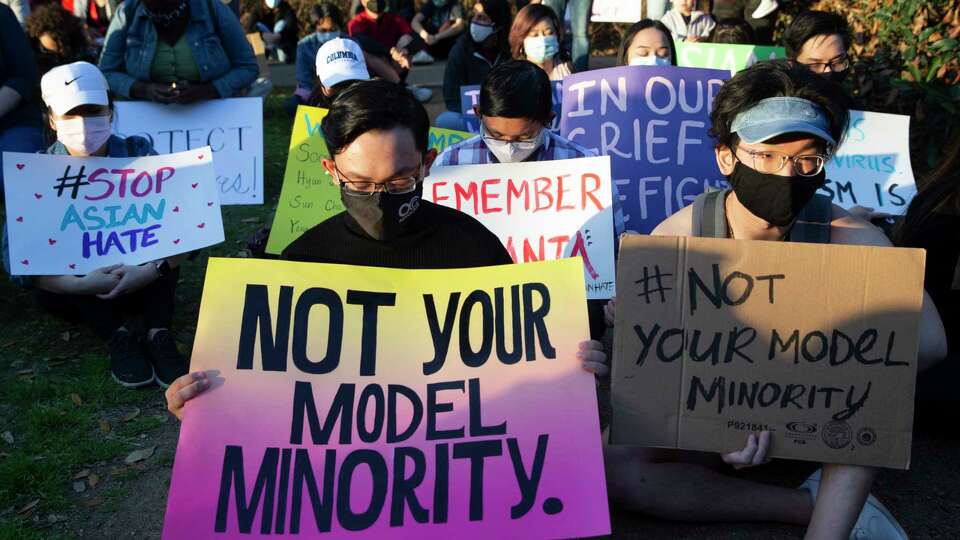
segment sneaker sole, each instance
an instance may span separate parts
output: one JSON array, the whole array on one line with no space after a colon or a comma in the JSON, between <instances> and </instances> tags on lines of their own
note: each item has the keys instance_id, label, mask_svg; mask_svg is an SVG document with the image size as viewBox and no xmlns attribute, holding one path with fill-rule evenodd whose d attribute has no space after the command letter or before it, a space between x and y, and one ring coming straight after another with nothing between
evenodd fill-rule
<instances>
[{"instance_id":1,"label":"sneaker sole","mask_svg":"<svg viewBox=\"0 0 960 540\"><path fill-rule=\"evenodd\" d=\"M121 381L116 375L111 372L111 376L117 383L126 388L138 388L152 384L156 378L155 372L152 374L150 379L140 382L135 382L133 383Z\"/></svg>"},{"instance_id":2,"label":"sneaker sole","mask_svg":"<svg viewBox=\"0 0 960 540\"><path fill-rule=\"evenodd\" d=\"M906 532L888 509L877 498L870 494L867 501L865 501L865 505L870 505L877 509L880 513L886 517L888 521L896 527L897 531L904 540L909 538Z\"/></svg>"}]
</instances>

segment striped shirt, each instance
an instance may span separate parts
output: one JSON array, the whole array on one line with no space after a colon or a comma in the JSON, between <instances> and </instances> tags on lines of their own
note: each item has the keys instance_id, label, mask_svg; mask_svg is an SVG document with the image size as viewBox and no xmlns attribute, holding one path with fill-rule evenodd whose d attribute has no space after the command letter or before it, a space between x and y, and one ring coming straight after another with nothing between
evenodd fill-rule
<instances>
[{"instance_id":1,"label":"striped shirt","mask_svg":"<svg viewBox=\"0 0 960 540\"><path fill-rule=\"evenodd\" d=\"M434 165L438 167L448 166L499 163L499 161L486 145L481 136L478 135L472 138L464 140L445 149L438 157ZM593 156L597 154L588 149L547 130L544 144L525 160L529 162L569 159Z\"/></svg>"}]
</instances>

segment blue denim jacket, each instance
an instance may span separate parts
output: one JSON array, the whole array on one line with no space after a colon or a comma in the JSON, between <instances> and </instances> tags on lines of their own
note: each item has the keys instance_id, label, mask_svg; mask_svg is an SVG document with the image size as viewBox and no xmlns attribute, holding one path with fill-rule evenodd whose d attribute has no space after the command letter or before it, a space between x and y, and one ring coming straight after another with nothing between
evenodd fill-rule
<instances>
[{"instance_id":1,"label":"blue denim jacket","mask_svg":"<svg viewBox=\"0 0 960 540\"><path fill-rule=\"evenodd\" d=\"M235 14L219 0L189 0L190 20L185 31L203 82L212 82L222 98L231 97L250 85L257 78L258 68L254 53ZM99 65L105 76L113 94L129 99L131 88L135 81L150 81L152 64L156 53L158 37L155 26L149 18L141 0L126 0L135 3L131 20L127 21L127 2L118 6L108 29ZM211 15L211 10L215 12L216 22Z\"/></svg>"},{"instance_id":2,"label":"blue denim jacket","mask_svg":"<svg viewBox=\"0 0 960 540\"><path fill-rule=\"evenodd\" d=\"M136 157L158 155L148 140L138 136L132 136L125 139L112 134L107 143L106 157ZM9 240L6 225L4 225L0 247L2 254L3 269L10 274L11 264L9 248ZM45 154L58 155L69 155L68 150L60 141L56 141L46 150ZM12 283L22 287L31 287L31 276L21 275L16 276L10 275Z\"/></svg>"}]
</instances>

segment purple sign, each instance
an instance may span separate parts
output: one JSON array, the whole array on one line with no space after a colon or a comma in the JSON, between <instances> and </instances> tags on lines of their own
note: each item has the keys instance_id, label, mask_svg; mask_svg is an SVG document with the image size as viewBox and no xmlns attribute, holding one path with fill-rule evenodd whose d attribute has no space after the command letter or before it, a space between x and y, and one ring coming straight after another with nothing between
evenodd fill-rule
<instances>
[{"instance_id":1,"label":"purple sign","mask_svg":"<svg viewBox=\"0 0 960 540\"><path fill-rule=\"evenodd\" d=\"M480 85L465 85L460 87L461 103L461 108L468 131L472 133L480 133L480 123L478 118L475 114L473 107L479 103ZM555 115L550 128L555 133L560 133L560 125L563 90L563 81L552 81L552 107Z\"/></svg>"},{"instance_id":2,"label":"purple sign","mask_svg":"<svg viewBox=\"0 0 960 540\"><path fill-rule=\"evenodd\" d=\"M691 68L635 66L589 71L568 76L564 81L564 97L561 119L561 135L611 158L613 180L624 214L624 222L616 231L618 235L625 230L648 233L667 217L692 202L696 196L712 186L726 186L725 181L716 164L713 139L706 133L710 126L709 114L718 90L729 76L729 71Z\"/></svg>"}]
</instances>

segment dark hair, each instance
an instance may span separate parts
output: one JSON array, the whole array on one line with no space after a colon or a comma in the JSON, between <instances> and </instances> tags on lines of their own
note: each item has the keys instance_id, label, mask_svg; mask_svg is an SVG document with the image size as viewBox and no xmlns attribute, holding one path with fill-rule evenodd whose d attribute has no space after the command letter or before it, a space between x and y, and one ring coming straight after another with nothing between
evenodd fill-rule
<instances>
[{"instance_id":1,"label":"dark hair","mask_svg":"<svg viewBox=\"0 0 960 540\"><path fill-rule=\"evenodd\" d=\"M509 32L509 41L511 56L516 59L522 59L526 58L523 46L524 39L533 27L545 20L549 21L553 26L559 42L563 43L563 26L556 13L551 7L541 4L528 4L519 11L514 19Z\"/></svg>"},{"instance_id":2,"label":"dark hair","mask_svg":"<svg viewBox=\"0 0 960 540\"><path fill-rule=\"evenodd\" d=\"M332 2L324 1L313 5L310 10L309 17L310 23L315 26L324 19L330 18L340 31L345 29L341 12L339 8Z\"/></svg>"},{"instance_id":3,"label":"dark hair","mask_svg":"<svg viewBox=\"0 0 960 540\"><path fill-rule=\"evenodd\" d=\"M617 65L623 66L628 64L627 59L629 50L632 43L637 34L643 30L650 28L655 28L665 35L669 44L671 65L677 65L677 57L676 50L671 31L660 21L649 19L642 19L629 27L624 35L620 45L617 57Z\"/></svg>"},{"instance_id":4,"label":"dark hair","mask_svg":"<svg viewBox=\"0 0 960 540\"><path fill-rule=\"evenodd\" d=\"M340 153L361 135L374 130L389 130L399 127L409 128L418 150L425 154L428 146L429 118L422 104L402 85L382 80L356 81L355 83L340 92L330 105L329 112L321 126L322 131L330 154L334 156Z\"/></svg>"},{"instance_id":5,"label":"dark hair","mask_svg":"<svg viewBox=\"0 0 960 540\"><path fill-rule=\"evenodd\" d=\"M842 16L830 12L820 11L806 11L796 16L784 32L783 41L787 57L795 60L806 42L813 37L824 35L839 35L844 45L844 49L849 49L852 41L851 31L847 22Z\"/></svg>"},{"instance_id":6,"label":"dark hair","mask_svg":"<svg viewBox=\"0 0 960 540\"><path fill-rule=\"evenodd\" d=\"M752 27L743 18L725 18L718 21L716 25L710 34L707 41L713 43L736 44L753 44L755 40L755 35Z\"/></svg>"},{"instance_id":7,"label":"dark hair","mask_svg":"<svg viewBox=\"0 0 960 540\"><path fill-rule=\"evenodd\" d=\"M503 53L509 52L509 34L511 26L511 20L512 16L510 7L506 0L477 0L476 3L482 6L485 14L492 20L496 27L497 43L497 48ZM461 39L465 39L465 44L469 45L468 51L472 51L476 46L471 37L468 28L462 35Z\"/></svg>"},{"instance_id":8,"label":"dark hair","mask_svg":"<svg viewBox=\"0 0 960 540\"><path fill-rule=\"evenodd\" d=\"M510 60L494 66L488 73L481 86L479 102L480 113L485 116L513 118L530 118L547 125L552 119L552 93L551 84L547 75L540 67L526 60Z\"/></svg>"},{"instance_id":9,"label":"dark hair","mask_svg":"<svg viewBox=\"0 0 960 540\"><path fill-rule=\"evenodd\" d=\"M45 34L49 34L56 44L59 50L57 54L63 60L70 62L88 58L90 45L86 36L82 21L66 10L59 3L54 4L45 4L36 8L28 18L25 24L26 32L33 42L35 49L39 52L44 52L40 44L40 37Z\"/></svg>"},{"instance_id":10,"label":"dark hair","mask_svg":"<svg viewBox=\"0 0 960 540\"><path fill-rule=\"evenodd\" d=\"M894 230L893 240L897 246L922 247L927 243L923 241L930 232L927 227L929 219L936 213L960 214L960 163L960 134L947 146L943 161L926 176L926 181L909 205L904 219Z\"/></svg>"},{"instance_id":11,"label":"dark hair","mask_svg":"<svg viewBox=\"0 0 960 540\"><path fill-rule=\"evenodd\" d=\"M329 108L332 103L340 93L350 86L363 81L355 79L351 79L341 81L328 88L330 95L328 96L323 92L324 87L318 80L306 103L309 106L325 108Z\"/></svg>"},{"instance_id":12,"label":"dark hair","mask_svg":"<svg viewBox=\"0 0 960 540\"><path fill-rule=\"evenodd\" d=\"M829 127L828 131L839 144L846 130L851 102L848 96L839 85L787 60L772 60L758 63L740 72L721 86L716 96L710 116L712 124L709 133L718 144L733 148L737 140L737 135L729 130L737 115L748 110L763 99L774 97L793 97L805 99L817 105L827 117Z\"/></svg>"}]
</instances>

